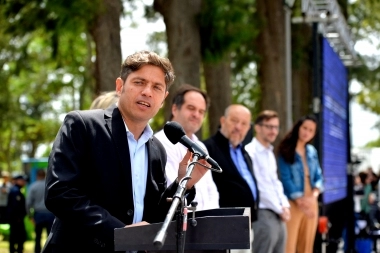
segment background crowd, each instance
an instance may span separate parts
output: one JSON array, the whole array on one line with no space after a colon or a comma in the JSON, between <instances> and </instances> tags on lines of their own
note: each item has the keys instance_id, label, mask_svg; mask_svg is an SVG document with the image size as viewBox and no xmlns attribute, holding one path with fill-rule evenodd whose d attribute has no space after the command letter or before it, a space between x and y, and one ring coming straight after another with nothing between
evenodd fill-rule
<instances>
[{"instance_id":1,"label":"background crowd","mask_svg":"<svg viewBox=\"0 0 380 253\"><path fill-rule=\"evenodd\" d=\"M0 199L1 203L0 214L0 224L9 224L9 253L19 252L20 253L24 251L24 243L28 238L25 220L29 218L34 228L33 234L34 238L34 252L41 252L42 238L43 231L45 228L47 234L49 233L54 220L54 216L46 207L44 203L46 169L39 169L37 172L37 176L36 181L30 183L26 189L25 187L29 180L24 174L16 174L12 176L6 171L2 171L2 184L0 190ZM6 239L6 235L3 235L3 239Z\"/></svg>"}]
</instances>

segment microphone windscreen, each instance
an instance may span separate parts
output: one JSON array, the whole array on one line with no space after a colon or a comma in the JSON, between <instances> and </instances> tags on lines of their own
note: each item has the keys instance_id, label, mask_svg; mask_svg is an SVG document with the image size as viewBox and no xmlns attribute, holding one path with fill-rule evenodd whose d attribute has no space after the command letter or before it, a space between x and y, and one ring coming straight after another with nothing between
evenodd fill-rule
<instances>
[{"instance_id":1,"label":"microphone windscreen","mask_svg":"<svg viewBox=\"0 0 380 253\"><path fill-rule=\"evenodd\" d=\"M168 139L174 144L178 143L180 140L185 134L185 133L182 127L179 123L172 121L171 122L167 122L164 127L164 132Z\"/></svg>"}]
</instances>

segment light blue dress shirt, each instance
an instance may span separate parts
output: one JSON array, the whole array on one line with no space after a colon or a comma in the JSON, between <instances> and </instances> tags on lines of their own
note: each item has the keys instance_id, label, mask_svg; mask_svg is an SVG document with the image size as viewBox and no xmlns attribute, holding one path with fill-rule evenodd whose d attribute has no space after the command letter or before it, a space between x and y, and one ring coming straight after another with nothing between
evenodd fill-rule
<instances>
[{"instance_id":1,"label":"light blue dress shirt","mask_svg":"<svg viewBox=\"0 0 380 253\"><path fill-rule=\"evenodd\" d=\"M240 174L245 180L249 186L252 192L253 196L256 201L257 198L256 193L256 185L252 175L247 164L246 164L242 151L242 145L238 145L235 149L230 143L230 154L232 159Z\"/></svg>"},{"instance_id":2,"label":"light blue dress shirt","mask_svg":"<svg viewBox=\"0 0 380 253\"><path fill-rule=\"evenodd\" d=\"M133 134L129 130L127 126L125 125L127 132L127 134L129 149L131 165L132 185L133 190L134 212L133 223L141 222L143 217L144 207L144 199L146 191L146 185L148 169L148 155L147 148L145 144L152 136L153 132L149 125L146 126L143 133L140 138L136 141Z\"/></svg>"}]
</instances>

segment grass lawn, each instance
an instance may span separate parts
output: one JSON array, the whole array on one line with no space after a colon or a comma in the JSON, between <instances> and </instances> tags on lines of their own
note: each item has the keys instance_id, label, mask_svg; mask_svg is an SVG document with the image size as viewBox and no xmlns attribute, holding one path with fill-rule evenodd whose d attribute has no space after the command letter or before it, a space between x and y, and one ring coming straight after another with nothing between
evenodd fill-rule
<instances>
[{"instance_id":1,"label":"grass lawn","mask_svg":"<svg viewBox=\"0 0 380 253\"><path fill-rule=\"evenodd\" d=\"M0 253L9 253L9 242L4 240L3 239L1 235L0 238ZM34 253L34 242L33 240L29 240L24 243L24 253ZM46 233L47 232L43 231L41 243L43 248L44 243L46 239Z\"/></svg>"}]
</instances>

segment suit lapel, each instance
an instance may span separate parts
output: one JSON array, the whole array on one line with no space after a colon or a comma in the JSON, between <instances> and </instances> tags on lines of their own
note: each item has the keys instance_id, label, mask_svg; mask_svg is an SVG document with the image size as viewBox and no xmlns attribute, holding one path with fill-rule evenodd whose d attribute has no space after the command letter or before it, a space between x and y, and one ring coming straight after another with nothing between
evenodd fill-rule
<instances>
[{"instance_id":1,"label":"suit lapel","mask_svg":"<svg viewBox=\"0 0 380 253\"><path fill-rule=\"evenodd\" d=\"M230 167L233 168L232 171L233 173L238 175L241 176L238 169L236 165L232 159L231 155L228 155L227 158L228 162L230 163ZM225 150L226 154L231 154L230 153L230 148L228 143L227 150Z\"/></svg>"},{"instance_id":2,"label":"suit lapel","mask_svg":"<svg viewBox=\"0 0 380 253\"><path fill-rule=\"evenodd\" d=\"M248 167L251 174L255 183L256 192L257 200L256 198L256 203L258 203L259 195L258 186L256 178L254 172L253 165L254 167L253 162L250 157L248 153L248 151L247 153L244 147L242 149L243 155Z\"/></svg>"},{"instance_id":3,"label":"suit lapel","mask_svg":"<svg viewBox=\"0 0 380 253\"><path fill-rule=\"evenodd\" d=\"M230 152L230 148L228 140L219 132L218 131L217 138L217 144L223 149L221 153L227 154L231 153ZM257 186L257 182L254 174L252 161L250 158L248 153L246 152L244 147L242 147L242 151L244 159L247 164L247 165L255 183L255 185ZM241 175L238 169L232 159L230 155L228 155L227 158L228 162L229 162L232 169L231 168L231 173L235 174L241 177ZM257 187L256 187L256 196L259 196L258 190ZM229 169L229 167L225 168L222 169Z\"/></svg>"},{"instance_id":4,"label":"suit lapel","mask_svg":"<svg viewBox=\"0 0 380 253\"><path fill-rule=\"evenodd\" d=\"M222 150L221 154L229 154L225 156L226 159L230 165L231 166L227 166L227 168L223 168L223 170L227 169L230 170L230 173L240 176L239 170L238 169L232 159L230 153L230 145L228 139L226 138L218 131L217 135L216 136L216 143Z\"/></svg>"},{"instance_id":5,"label":"suit lapel","mask_svg":"<svg viewBox=\"0 0 380 253\"><path fill-rule=\"evenodd\" d=\"M157 200L159 200L162 192L166 189L166 183L164 174L164 170L163 170L165 166L162 160L162 153L159 148L157 144L157 140L152 136L146 144L148 152L148 170L146 186L146 193L144 199L144 211L143 220L151 220L153 219L152 215L152 210L156 209L157 205ZM155 210L153 213L156 213L160 210Z\"/></svg>"},{"instance_id":6,"label":"suit lapel","mask_svg":"<svg viewBox=\"0 0 380 253\"><path fill-rule=\"evenodd\" d=\"M126 130L121 114L119 109L115 106L108 108L105 112L105 121L108 128L111 134L113 142L114 142L121 165L120 169L120 173L122 178L125 182L124 187L126 192L130 193L130 199L133 200L132 178L131 173L131 164L130 157L129 148Z\"/></svg>"},{"instance_id":7,"label":"suit lapel","mask_svg":"<svg viewBox=\"0 0 380 253\"><path fill-rule=\"evenodd\" d=\"M244 149L244 147L242 148L243 156L246 162L250 172L253 177L254 177L253 164L251 159L249 155Z\"/></svg>"},{"instance_id":8,"label":"suit lapel","mask_svg":"<svg viewBox=\"0 0 380 253\"><path fill-rule=\"evenodd\" d=\"M154 179L153 171L152 168L157 165L151 164L154 162L158 160L160 158L158 157L159 151L156 145L154 144L152 136L147 143L148 157L148 165L147 184L147 188L146 195L150 192L152 192L148 189L152 187L156 190L158 190L158 187Z\"/></svg>"},{"instance_id":9,"label":"suit lapel","mask_svg":"<svg viewBox=\"0 0 380 253\"><path fill-rule=\"evenodd\" d=\"M232 159L232 158L230 154L230 144L228 140L227 141L227 145L220 145L224 150L223 149L223 154L229 154L226 157L230 165L229 167L234 169L231 170L232 173L237 175L241 177L239 170L236 166L236 165ZM246 158L243 152L244 159L246 159ZM250 170L252 167L251 168L248 164L249 168ZM246 161L247 163L247 160Z\"/></svg>"}]
</instances>

